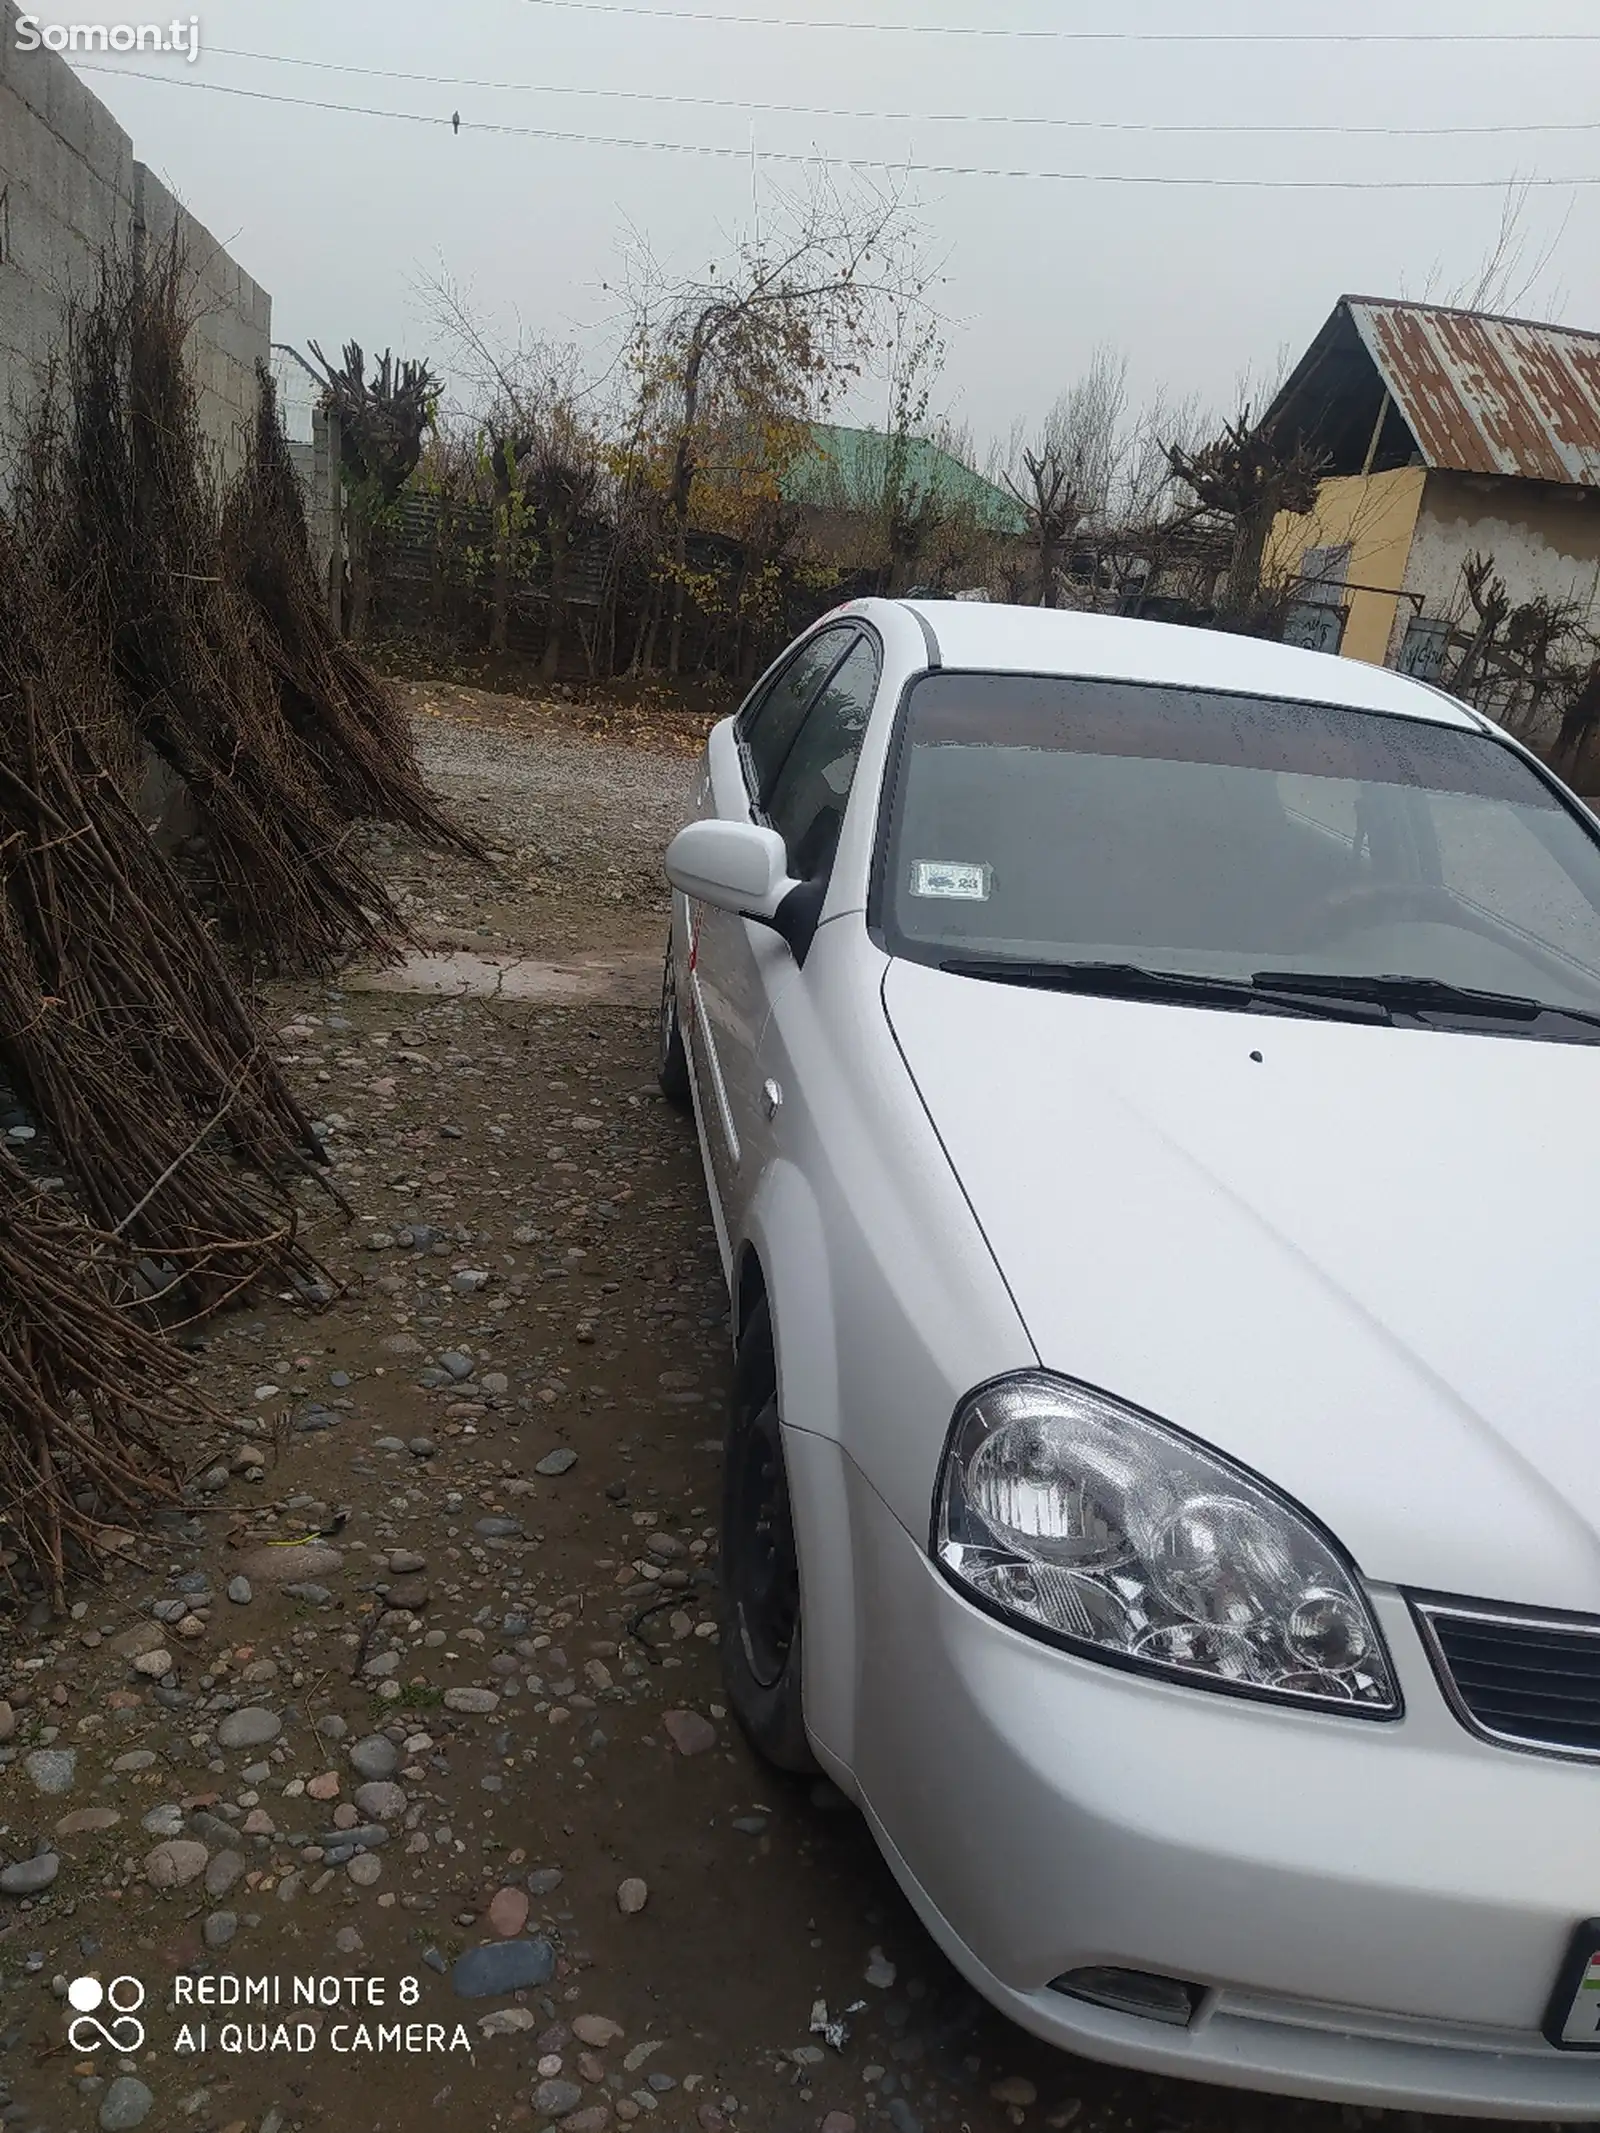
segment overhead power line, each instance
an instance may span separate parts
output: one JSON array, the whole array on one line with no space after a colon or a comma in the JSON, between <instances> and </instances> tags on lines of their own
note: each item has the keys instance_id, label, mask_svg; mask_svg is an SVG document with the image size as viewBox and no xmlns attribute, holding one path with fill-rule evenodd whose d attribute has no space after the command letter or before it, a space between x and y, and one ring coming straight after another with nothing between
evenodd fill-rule
<instances>
[{"instance_id":1,"label":"overhead power line","mask_svg":"<svg viewBox=\"0 0 1600 2133\"><path fill-rule=\"evenodd\" d=\"M1309 31L1247 31L1229 32L1038 28L995 24L952 24L847 20L828 17L779 17L648 6L633 0L523 0L523 4L586 14L729 27L1098 44L1480 45L1580 43L1600 43L1600 31L1409 32Z\"/></svg>"},{"instance_id":2,"label":"overhead power line","mask_svg":"<svg viewBox=\"0 0 1600 2133\"><path fill-rule=\"evenodd\" d=\"M1088 172L761 149L762 163L872 171L892 176L942 176L1105 186L1353 192L1436 191L1505 191L1511 186L1567 189L1600 185L1600 174L1553 177L1519 175L1446 179L1228 177L1209 175ZM253 90L176 75L97 64L79 64L79 72L111 75L266 103L506 137L661 154L749 162L750 146L665 141L473 120L455 114L407 112Z\"/></svg>"},{"instance_id":3,"label":"overhead power line","mask_svg":"<svg viewBox=\"0 0 1600 2133\"><path fill-rule=\"evenodd\" d=\"M1397 125L1266 121L1256 122L1152 121L970 111L920 112L864 109L607 87L587 84L522 82L428 74L262 52L211 44L208 53L281 66L432 86L521 94L561 96L727 111L743 114L915 125L965 124L1131 134L1226 136L1282 135L1427 138L1600 132L1600 121L1512 121L1481 124Z\"/></svg>"}]
</instances>

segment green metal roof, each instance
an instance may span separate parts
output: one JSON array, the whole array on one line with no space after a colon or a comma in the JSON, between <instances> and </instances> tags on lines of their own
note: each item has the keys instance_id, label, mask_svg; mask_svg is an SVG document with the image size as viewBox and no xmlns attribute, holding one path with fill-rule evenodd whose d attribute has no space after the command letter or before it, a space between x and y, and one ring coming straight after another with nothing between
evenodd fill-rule
<instances>
[{"instance_id":1,"label":"green metal roof","mask_svg":"<svg viewBox=\"0 0 1600 2133\"><path fill-rule=\"evenodd\" d=\"M982 525L997 533L1020 535L1026 531L1026 518L1016 500L931 440L923 438L896 439L874 430L819 424L812 427L812 450L801 453L784 477L781 490L788 502L869 512L882 506L893 450L904 450L904 479L909 491L972 509Z\"/></svg>"}]
</instances>

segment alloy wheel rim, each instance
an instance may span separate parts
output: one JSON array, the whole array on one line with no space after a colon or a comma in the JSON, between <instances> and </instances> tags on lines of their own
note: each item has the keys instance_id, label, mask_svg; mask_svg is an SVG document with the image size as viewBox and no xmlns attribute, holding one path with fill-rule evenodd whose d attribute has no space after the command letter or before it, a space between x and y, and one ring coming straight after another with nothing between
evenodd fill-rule
<instances>
[{"instance_id":1,"label":"alloy wheel rim","mask_svg":"<svg viewBox=\"0 0 1600 2133\"><path fill-rule=\"evenodd\" d=\"M677 1016L670 948L664 964L660 1005L658 1013L658 1033L659 1063L664 1067L669 1057L677 1030Z\"/></svg>"}]
</instances>

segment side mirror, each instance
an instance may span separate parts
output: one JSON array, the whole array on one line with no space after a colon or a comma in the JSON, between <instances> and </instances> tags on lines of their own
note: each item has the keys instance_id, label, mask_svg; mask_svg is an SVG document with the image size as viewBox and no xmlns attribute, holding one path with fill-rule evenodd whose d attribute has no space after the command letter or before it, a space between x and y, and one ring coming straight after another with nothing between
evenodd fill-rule
<instances>
[{"instance_id":1,"label":"side mirror","mask_svg":"<svg viewBox=\"0 0 1600 2133\"><path fill-rule=\"evenodd\" d=\"M775 920L780 904L797 885L789 876L784 840L772 829L747 822L705 819L689 824L674 837L666 852L664 866L669 883L690 899L770 924Z\"/></svg>"}]
</instances>

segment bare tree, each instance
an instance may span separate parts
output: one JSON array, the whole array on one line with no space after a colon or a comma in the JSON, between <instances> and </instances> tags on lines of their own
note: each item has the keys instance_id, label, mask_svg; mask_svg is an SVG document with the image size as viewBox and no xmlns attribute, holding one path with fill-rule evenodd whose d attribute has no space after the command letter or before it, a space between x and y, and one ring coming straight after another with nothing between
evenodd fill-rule
<instances>
[{"instance_id":1,"label":"bare tree","mask_svg":"<svg viewBox=\"0 0 1600 2133\"><path fill-rule=\"evenodd\" d=\"M1530 179L1513 179L1503 198L1498 226L1476 269L1442 299L1464 309L1497 312L1518 311L1527 306L1534 290L1555 257L1571 216L1576 197L1569 201L1560 225L1543 246L1533 251L1533 237L1527 225L1533 194Z\"/></svg>"},{"instance_id":2,"label":"bare tree","mask_svg":"<svg viewBox=\"0 0 1600 2133\"><path fill-rule=\"evenodd\" d=\"M1126 422L1128 402L1128 357L1105 343L1095 347L1086 371L1061 394L1046 421L1044 445L1071 474L1085 519L1103 519L1130 442Z\"/></svg>"},{"instance_id":3,"label":"bare tree","mask_svg":"<svg viewBox=\"0 0 1600 2133\"><path fill-rule=\"evenodd\" d=\"M802 445L806 426L859 371L879 336L885 307L893 298L920 301L928 276L916 264L913 234L899 197L867 192L847 197L822 181L807 196L783 202L762 228L738 241L725 268L681 281L667 278L647 253L634 263L634 357L645 431L659 451L668 547L669 672L679 672L690 589L689 534L699 483L717 466L719 450L745 460L750 479L776 478Z\"/></svg>"},{"instance_id":4,"label":"bare tree","mask_svg":"<svg viewBox=\"0 0 1600 2133\"><path fill-rule=\"evenodd\" d=\"M1173 474L1195 497L1196 515L1227 534L1230 553L1218 612L1234 625L1252 623L1260 613L1267 546L1274 521L1280 512L1306 513L1315 503L1325 460L1306 444L1285 444L1267 424L1253 422L1248 405L1198 450L1170 444L1167 455Z\"/></svg>"},{"instance_id":5,"label":"bare tree","mask_svg":"<svg viewBox=\"0 0 1600 2133\"><path fill-rule=\"evenodd\" d=\"M1476 551L1464 560L1461 578L1475 621L1465 648L1448 679L1447 686L1456 694L1465 694L1478 680L1499 632L1512 608L1505 581L1496 573L1494 557Z\"/></svg>"},{"instance_id":6,"label":"bare tree","mask_svg":"<svg viewBox=\"0 0 1600 2133\"><path fill-rule=\"evenodd\" d=\"M574 534L601 487L602 436L593 410L596 394L575 348L528 334L519 321L509 338L496 333L459 284L442 274L423 281L420 290L454 357L456 370L470 391L470 412L489 477L493 518L490 639L493 648L506 648L513 587L542 545L548 565L549 624L540 664L541 677L548 680L557 676L570 630L569 566Z\"/></svg>"},{"instance_id":7,"label":"bare tree","mask_svg":"<svg viewBox=\"0 0 1600 2133\"><path fill-rule=\"evenodd\" d=\"M1561 710L1559 730L1550 756L1552 767L1581 791L1592 792L1596 786L1590 758L1595 734L1600 731L1600 656L1595 657L1574 677Z\"/></svg>"},{"instance_id":8,"label":"bare tree","mask_svg":"<svg viewBox=\"0 0 1600 2133\"><path fill-rule=\"evenodd\" d=\"M879 591L890 595L904 592L919 578L921 561L945 523L951 501L931 481L929 456L924 452L934 386L944 367L946 348L931 318L918 315L918 308L903 301L894 305L894 322L888 350L889 409L878 511L881 520L882 558L879 568Z\"/></svg>"},{"instance_id":9,"label":"bare tree","mask_svg":"<svg viewBox=\"0 0 1600 2133\"><path fill-rule=\"evenodd\" d=\"M1036 599L1039 606L1053 607L1058 604L1061 551L1085 516L1086 496L1080 461L1068 459L1065 447L1047 439L1037 449L1022 447L1022 480L1008 473L1005 484L1023 510L1036 559Z\"/></svg>"},{"instance_id":10,"label":"bare tree","mask_svg":"<svg viewBox=\"0 0 1600 2133\"><path fill-rule=\"evenodd\" d=\"M345 623L348 636L364 637L369 621L373 536L383 514L393 506L420 459L426 434L433 423L440 385L424 361L398 361L386 349L369 380L363 351L357 342L346 343L341 366L333 367L315 341L309 348L319 370L328 403L338 415L343 483L346 497L350 591Z\"/></svg>"}]
</instances>

